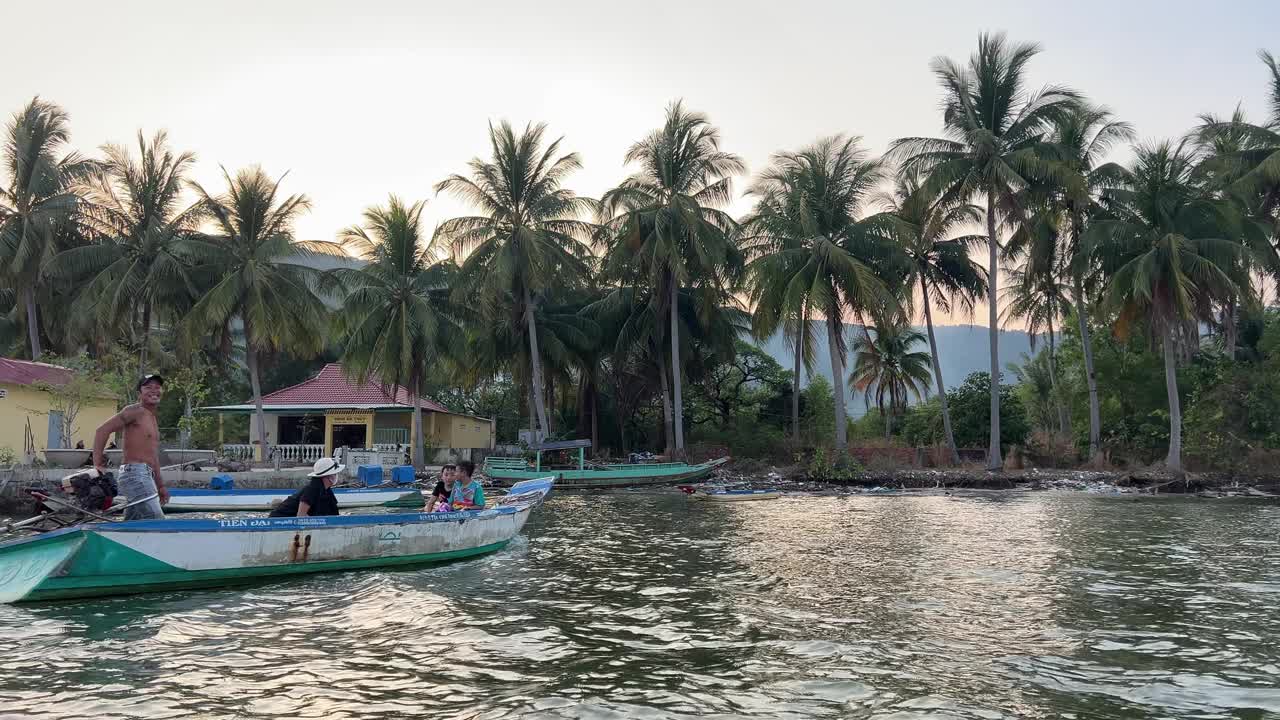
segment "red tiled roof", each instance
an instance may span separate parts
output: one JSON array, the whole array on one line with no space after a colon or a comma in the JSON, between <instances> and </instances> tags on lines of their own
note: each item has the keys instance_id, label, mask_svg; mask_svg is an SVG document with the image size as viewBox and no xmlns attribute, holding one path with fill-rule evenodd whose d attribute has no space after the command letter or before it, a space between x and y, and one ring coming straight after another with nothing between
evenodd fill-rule
<instances>
[{"instance_id":1,"label":"red tiled roof","mask_svg":"<svg viewBox=\"0 0 1280 720\"><path fill-rule=\"evenodd\" d=\"M23 386L28 386L43 382L55 385L60 385L70 381L71 371L64 367L43 363L4 358L0 358L0 383L4 383Z\"/></svg>"},{"instance_id":2,"label":"red tiled roof","mask_svg":"<svg viewBox=\"0 0 1280 720\"><path fill-rule=\"evenodd\" d=\"M357 384L347 379L340 364L330 363L324 366L316 376L301 383L263 396L262 400L265 405L307 405L324 404L339 408L349 405L401 405L411 407L407 390L401 386L395 386L394 395L388 393L376 382ZM446 408L428 399L420 398L419 403L423 409L438 412L449 412Z\"/></svg>"}]
</instances>

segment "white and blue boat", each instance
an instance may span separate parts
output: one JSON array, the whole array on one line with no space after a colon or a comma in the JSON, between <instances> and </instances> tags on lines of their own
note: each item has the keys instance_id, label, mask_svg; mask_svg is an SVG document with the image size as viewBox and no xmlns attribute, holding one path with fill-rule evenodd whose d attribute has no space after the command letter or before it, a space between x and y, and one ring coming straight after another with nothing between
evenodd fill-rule
<instances>
[{"instance_id":1,"label":"white and blue boat","mask_svg":"<svg viewBox=\"0 0 1280 720\"><path fill-rule=\"evenodd\" d=\"M270 511L294 493L296 489L220 489L204 488L194 489L170 488L170 501L164 507L165 512L257 511L265 512ZM389 485L383 486L352 488L337 488L333 490L340 510L380 507L423 507L425 500L419 488L413 485ZM127 502L128 498L121 498L117 502L122 503Z\"/></svg>"},{"instance_id":2,"label":"white and blue boat","mask_svg":"<svg viewBox=\"0 0 1280 720\"><path fill-rule=\"evenodd\" d=\"M84 524L0 544L0 602L32 602L219 586L310 573L443 562L488 553L502 548L520 532L531 513L550 493L555 479L550 477L517 483L492 506L481 510L441 513L393 513L286 518L244 517L221 519L174 519Z\"/></svg>"}]
</instances>

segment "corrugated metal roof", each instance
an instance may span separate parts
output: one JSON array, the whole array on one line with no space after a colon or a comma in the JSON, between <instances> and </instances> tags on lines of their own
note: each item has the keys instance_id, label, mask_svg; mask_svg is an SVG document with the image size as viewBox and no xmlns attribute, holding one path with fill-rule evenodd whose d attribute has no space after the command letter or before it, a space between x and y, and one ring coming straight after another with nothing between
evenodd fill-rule
<instances>
[{"instance_id":1,"label":"corrugated metal roof","mask_svg":"<svg viewBox=\"0 0 1280 720\"><path fill-rule=\"evenodd\" d=\"M24 386L34 385L41 382L56 385L64 384L71 379L71 371L64 367L43 363L4 358L0 358L0 383Z\"/></svg>"}]
</instances>

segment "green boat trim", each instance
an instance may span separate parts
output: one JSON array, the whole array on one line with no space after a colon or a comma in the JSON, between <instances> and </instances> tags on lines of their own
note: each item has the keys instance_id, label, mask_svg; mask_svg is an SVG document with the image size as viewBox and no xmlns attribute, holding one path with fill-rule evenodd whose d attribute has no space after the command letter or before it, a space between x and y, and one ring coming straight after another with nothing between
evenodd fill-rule
<instances>
[{"instance_id":1,"label":"green boat trim","mask_svg":"<svg viewBox=\"0 0 1280 720\"><path fill-rule=\"evenodd\" d=\"M487 476L499 482L511 482L545 476L549 473L555 473L557 489L603 489L634 486L684 483L707 477L716 467L728 462L729 458L720 458L696 465L689 465L685 463L663 463L582 467L575 469L531 469L521 460L510 458L486 458L484 469Z\"/></svg>"},{"instance_id":2,"label":"green boat trim","mask_svg":"<svg viewBox=\"0 0 1280 720\"><path fill-rule=\"evenodd\" d=\"M95 541L115 545L119 548L98 547L93 555L112 553L111 561L117 569L123 565L146 571L82 576L49 577L23 596L18 602L37 602L190 589L219 587L293 575L398 566L436 564L494 552L506 546L510 540L462 550L395 557L379 557L266 566L191 571L171 566L94 534ZM125 553L132 553L139 558L126 558ZM82 531L74 531L83 535L94 535ZM138 563L140 558L145 558L146 563ZM68 554L79 548L78 543Z\"/></svg>"}]
</instances>

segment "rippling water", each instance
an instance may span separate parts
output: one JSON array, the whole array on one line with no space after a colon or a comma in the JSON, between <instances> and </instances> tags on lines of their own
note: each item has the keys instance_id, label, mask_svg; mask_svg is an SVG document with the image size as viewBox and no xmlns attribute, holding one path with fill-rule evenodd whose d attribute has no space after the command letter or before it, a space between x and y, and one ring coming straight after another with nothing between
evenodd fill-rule
<instances>
[{"instance_id":1,"label":"rippling water","mask_svg":"<svg viewBox=\"0 0 1280 720\"><path fill-rule=\"evenodd\" d=\"M535 514L524 535L501 553L470 561L418 570L321 575L243 588L28 606L0 606L0 715L36 718L292 717L601 718L1251 718L1280 717L1280 505L1240 501L1119 499L1041 494L975 498L915 497L789 498L771 502L708 506L670 495L624 493L557 496Z\"/></svg>"}]
</instances>

